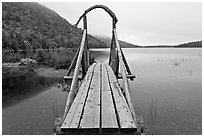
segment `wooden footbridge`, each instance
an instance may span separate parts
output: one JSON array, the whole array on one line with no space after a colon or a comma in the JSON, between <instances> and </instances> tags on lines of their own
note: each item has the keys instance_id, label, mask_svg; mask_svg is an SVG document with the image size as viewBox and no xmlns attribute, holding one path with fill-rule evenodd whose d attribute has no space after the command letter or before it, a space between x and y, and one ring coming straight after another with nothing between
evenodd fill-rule
<instances>
[{"instance_id":1,"label":"wooden footbridge","mask_svg":"<svg viewBox=\"0 0 204 137\"><path fill-rule=\"evenodd\" d=\"M56 127L57 134L142 134L143 129L141 117L136 116L131 100L131 97L129 88L128 79L133 80L135 77L131 72L122 50L119 44L116 32L116 27L117 19L115 15L108 7L101 5L95 5L86 10L83 14L79 19L76 25L76 27L83 17L83 21L84 27L83 34L80 46L68 70L67 75L63 78L66 80L72 80L70 90L69 90L66 104L63 117L56 122L57 128ZM91 62L90 55L87 38L87 21L86 14L92 10L97 8L102 8L112 17L113 21L113 27L111 44L109 61L108 63L100 62L95 63ZM122 83L123 84L119 84L118 79L121 79ZM72 70L74 70L72 74Z\"/></svg>"}]
</instances>

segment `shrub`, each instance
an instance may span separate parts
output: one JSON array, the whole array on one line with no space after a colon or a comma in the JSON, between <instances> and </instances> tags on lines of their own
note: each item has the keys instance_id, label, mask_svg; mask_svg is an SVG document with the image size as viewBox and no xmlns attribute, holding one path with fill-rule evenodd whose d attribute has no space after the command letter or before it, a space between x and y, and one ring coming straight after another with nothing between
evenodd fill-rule
<instances>
[{"instance_id":1,"label":"shrub","mask_svg":"<svg viewBox=\"0 0 204 137\"><path fill-rule=\"evenodd\" d=\"M48 58L48 54L44 51L40 50L39 52L38 50L36 57L33 58L40 64L45 64L46 66L46 61Z\"/></svg>"},{"instance_id":2,"label":"shrub","mask_svg":"<svg viewBox=\"0 0 204 137\"><path fill-rule=\"evenodd\" d=\"M3 63L7 62L11 62L15 63L20 61L21 59L21 57L22 55L18 53L2 53L2 61Z\"/></svg>"},{"instance_id":3,"label":"shrub","mask_svg":"<svg viewBox=\"0 0 204 137\"><path fill-rule=\"evenodd\" d=\"M52 56L52 60L53 59L55 63L54 64L55 69L67 69L69 66L73 56L73 52L68 51L64 51L62 50L56 53L56 54Z\"/></svg>"},{"instance_id":4,"label":"shrub","mask_svg":"<svg viewBox=\"0 0 204 137\"><path fill-rule=\"evenodd\" d=\"M69 67L70 63L71 62L74 55L74 51L70 50L62 49L63 50L53 51L42 51L42 50L37 52L37 54L34 58L39 64L46 65L52 67L54 67L56 69L67 69Z\"/></svg>"}]
</instances>

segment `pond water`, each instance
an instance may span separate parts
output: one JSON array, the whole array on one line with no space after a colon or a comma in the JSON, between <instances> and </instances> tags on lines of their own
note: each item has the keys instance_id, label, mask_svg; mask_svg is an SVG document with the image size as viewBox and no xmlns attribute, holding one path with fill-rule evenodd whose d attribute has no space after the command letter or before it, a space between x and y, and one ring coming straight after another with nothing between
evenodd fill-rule
<instances>
[{"instance_id":1,"label":"pond water","mask_svg":"<svg viewBox=\"0 0 204 137\"><path fill-rule=\"evenodd\" d=\"M133 81L134 82L130 81L130 86L132 101L137 115L142 115L146 126L150 129L156 134L202 134L202 49L198 48L145 48L137 48L135 49L123 49L126 58L128 62L130 68L133 74L135 74L137 78ZM94 50L94 55L100 57L95 59L99 62L102 58L108 60L109 56L109 49L105 51L98 50Z\"/></svg>"},{"instance_id":2,"label":"pond water","mask_svg":"<svg viewBox=\"0 0 204 137\"><path fill-rule=\"evenodd\" d=\"M53 134L53 124L54 116L58 112L59 115L63 114L63 107L66 101L67 92L63 92L62 86L58 85L62 80L62 78L48 78L29 73L25 76L26 75L11 76L7 76L3 77L3 88L4 94L2 100L3 100L2 123L2 133L12 135L20 135L24 134L28 135L45 134ZM59 109L54 111L53 107Z\"/></svg>"},{"instance_id":3,"label":"pond water","mask_svg":"<svg viewBox=\"0 0 204 137\"><path fill-rule=\"evenodd\" d=\"M136 75L136 79L134 81L130 81L131 98L137 115L142 115L145 123L145 126L156 134L182 134L186 135L193 134L202 134L202 50L199 48L184 48L180 49L174 48L137 48L133 49L123 49L126 58L132 73ZM2 130L3 134L53 134L53 112L52 105L57 105L59 115L63 114L67 93L62 91L61 85L58 87L53 84L45 88L42 88L41 91L32 96L25 98L18 102L3 108L2 115ZM109 49L94 49L90 53L96 57L95 61L108 60L109 56Z\"/></svg>"}]
</instances>

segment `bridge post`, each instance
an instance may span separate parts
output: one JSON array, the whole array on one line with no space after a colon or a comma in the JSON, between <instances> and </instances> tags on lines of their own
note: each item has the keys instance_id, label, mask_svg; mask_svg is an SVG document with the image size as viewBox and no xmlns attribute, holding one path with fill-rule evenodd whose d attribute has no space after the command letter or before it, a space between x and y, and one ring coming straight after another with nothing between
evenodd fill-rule
<instances>
[{"instance_id":1,"label":"bridge post","mask_svg":"<svg viewBox=\"0 0 204 137\"><path fill-rule=\"evenodd\" d=\"M83 17L83 25L84 29L88 30L87 29L87 18L85 14Z\"/></svg>"},{"instance_id":2,"label":"bridge post","mask_svg":"<svg viewBox=\"0 0 204 137\"><path fill-rule=\"evenodd\" d=\"M111 67L116 76L118 76L119 62L118 55L117 46L116 48L116 43L114 33L113 31L111 43L110 55L109 60L109 64ZM113 26L114 28L114 25Z\"/></svg>"},{"instance_id":3,"label":"bridge post","mask_svg":"<svg viewBox=\"0 0 204 137\"><path fill-rule=\"evenodd\" d=\"M87 67L86 65L86 71L87 71L90 65L90 56L88 42L88 38L86 33L85 49L84 53L85 52L87 54L86 57L87 60L85 60L86 62ZM88 30L87 29L87 18L85 14L83 18L84 24L84 29Z\"/></svg>"},{"instance_id":4,"label":"bridge post","mask_svg":"<svg viewBox=\"0 0 204 137\"><path fill-rule=\"evenodd\" d=\"M116 22L117 24L116 19L113 18L113 22L112 20L113 25L113 29L116 29Z\"/></svg>"},{"instance_id":5,"label":"bridge post","mask_svg":"<svg viewBox=\"0 0 204 137\"><path fill-rule=\"evenodd\" d=\"M88 46L87 34L86 32L85 44L84 42L85 46L84 44L84 50L82 60L81 62L82 66L82 77L84 78L88 69L90 65L89 49ZM83 20L84 30L88 31L87 30L87 19L86 15L83 16Z\"/></svg>"},{"instance_id":6,"label":"bridge post","mask_svg":"<svg viewBox=\"0 0 204 137\"><path fill-rule=\"evenodd\" d=\"M113 29L112 31L112 35L111 46L110 51L109 64L113 70L113 71L117 77L118 75L119 66L118 51L116 45L116 43L114 33L114 29L116 29L116 27L117 19L113 18L112 23L113 24L112 29Z\"/></svg>"}]
</instances>

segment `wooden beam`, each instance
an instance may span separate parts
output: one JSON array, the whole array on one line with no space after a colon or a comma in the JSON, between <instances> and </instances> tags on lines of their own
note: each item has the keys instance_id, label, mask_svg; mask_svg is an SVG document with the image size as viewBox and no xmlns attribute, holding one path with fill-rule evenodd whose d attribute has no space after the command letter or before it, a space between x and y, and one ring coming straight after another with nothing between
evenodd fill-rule
<instances>
[{"instance_id":1,"label":"wooden beam","mask_svg":"<svg viewBox=\"0 0 204 137\"><path fill-rule=\"evenodd\" d=\"M136 132L136 125L132 116L130 110L126 101L118 84L118 82L114 74L114 73L109 65L106 65L106 68L108 73L108 77L109 81L113 96L115 107L117 113L117 117L119 122L119 126L122 132L122 130L125 130L130 128L134 128Z\"/></svg>"},{"instance_id":2,"label":"wooden beam","mask_svg":"<svg viewBox=\"0 0 204 137\"><path fill-rule=\"evenodd\" d=\"M111 46L110 51L109 64L113 70L116 76L118 75L119 64L118 53L115 41L114 32L112 32L113 34L112 35Z\"/></svg>"},{"instance_id":3,"label":"wooden beam","mask_svg":"<svg viewBox=\"0 0 204 137\"><path fill-rule=\"evenodd\" d=\"M86 45L87 47L86 42L85 43L84 50L81 62L82 70L82 77L85 77L87 69L88 69L87 62L87 50Z\"/></svg>"},{"instance_id":4,"label":"wooden beam","mask_svg":"<svg viewBox=\"0 0 204 137\"><path fill-rule=\"evenodd\" d=\"M64 76L64 80L73 80L73 76ZM78 76L78 80L82 80L83 79L82 76Z\"/></svg>"},{"instance_id":5,"label":"wooden beam","mask_svg":"<svg viewBox=\"0 0 204 137\"><path fill-rule=\"evenodd\" d=\"M104 63L103 65L102 63L102 78L101 83L102 81L101 93L102 91L101 95L101 99L102 101L101 108L102 106L101 111L102 115L101 116L101 122L102 130L105 129L116 128L117 130L118 126L117 120L116 116L113 103L111 91L109 84L108 77L105 67Z\"/></svg>"},{"instance_id":6,"label":"wooden beam","mask_svg":"<svg viewBox=\"0 0 204 137\"><path fill-rule=\"evenodd\" d=\"M89 92L84 109L84 111L80 124L79 128L86 129L95 129L95 128L99 129L100 127L100 81L100 70L101 66L98 62L94 70L94 74L92 78L92 82L89 89Z\"/></svg>"},{"instance_id":7,"label":"wooden beam","mask_svg":"<svg viewBox=\"0 0 204 137\"><path fill-rule=\"evenodd\" d=\"M124 62L124 66L125 65L128 75L132 75L131 71L130 70L129 66L125 57L121 48L122 57ZM131 79L130 77L131 81L133 81L135 77L131 77Z\"/></svg>"},{"instance_id":8,"label":"wooden beam","mask_svg":"<svg viewBox=\"0 0 204 137\"><path fill-rule=\"evenodd\" d=\"M86 40L87 54L87 67L89 68L91 64L90 55L89 47L88 42L88 36Z\"/></svg>"},{"instance_id":9,"label":"wooden beam","mask_svg":"<svg viewBox=\"0 0 204 137\"><path fill-rule=\"evenodd\" d=\"M132 75L127 74L127 78L132 79L136 78L136 76L131 74ZM122 74L120 72L117 77L118 79L122 79Z\"/></svg>"},{"instance_id":10,"label":"wooden beam","mask_svg":"<svg viewBox=\"0 0 204 137\"><path fill-rule=\"evenodd\" d=\"M69 128L73 128L77 129L78 127L79 122L80 124L80 119L83 109L85 100L88 93L88 91L90 84L92 80L93 72L94 69L96 64L94 63L91 67L90 65L89 71L88 69L87 74L82 84L79 89L79 91L70 108L70 109L65 117L64 121L61 127L62 131L65 130L67 130Z\"/></svg>"},{"instance_id":11,"label":"wooden beam","mask_svg":"<svg viewBox=\"0 0 204 137\"><path fill-rule=\"evenodd\" d=\"M85 11L79 18L77 22L74 26L77 27L77 26L82 18L89 12L94 9L98 8L102 8L103 9L112 17L113 23L113 28L117 27L116 26L116 24L118 20L114 13L107 7L103 5L95 5L93 6L92 6L86 10Z\"/></svg>"},{"instance_id":12,"label":"wooden beam","mask_svg":"<svg viewBox=\"0 0 204 137\"><path fill-rule=\"evenodd\" d=\"M84 29L88 30L87 29L87 18L85 14L83 17L83 23Z\"/></svg>"},{"instance_id":13,"label":"wooden beam","mask_svg":"<svg viewBox=\"0 0 204 137\"><path fill-rule=\"evenodd\" d=\"M87 71L89 66L88 61L88 52L87 54L88 50L87 39L87 34L86 34L85 38L86 36L84 44L84 49L82 59L82 63L81 61L82 67L82 77L85 77L86 73L86 71ZM87 18L85 14L83 17L83 20L84 30L87 30Z\"/></svg>"}]
</instances>

